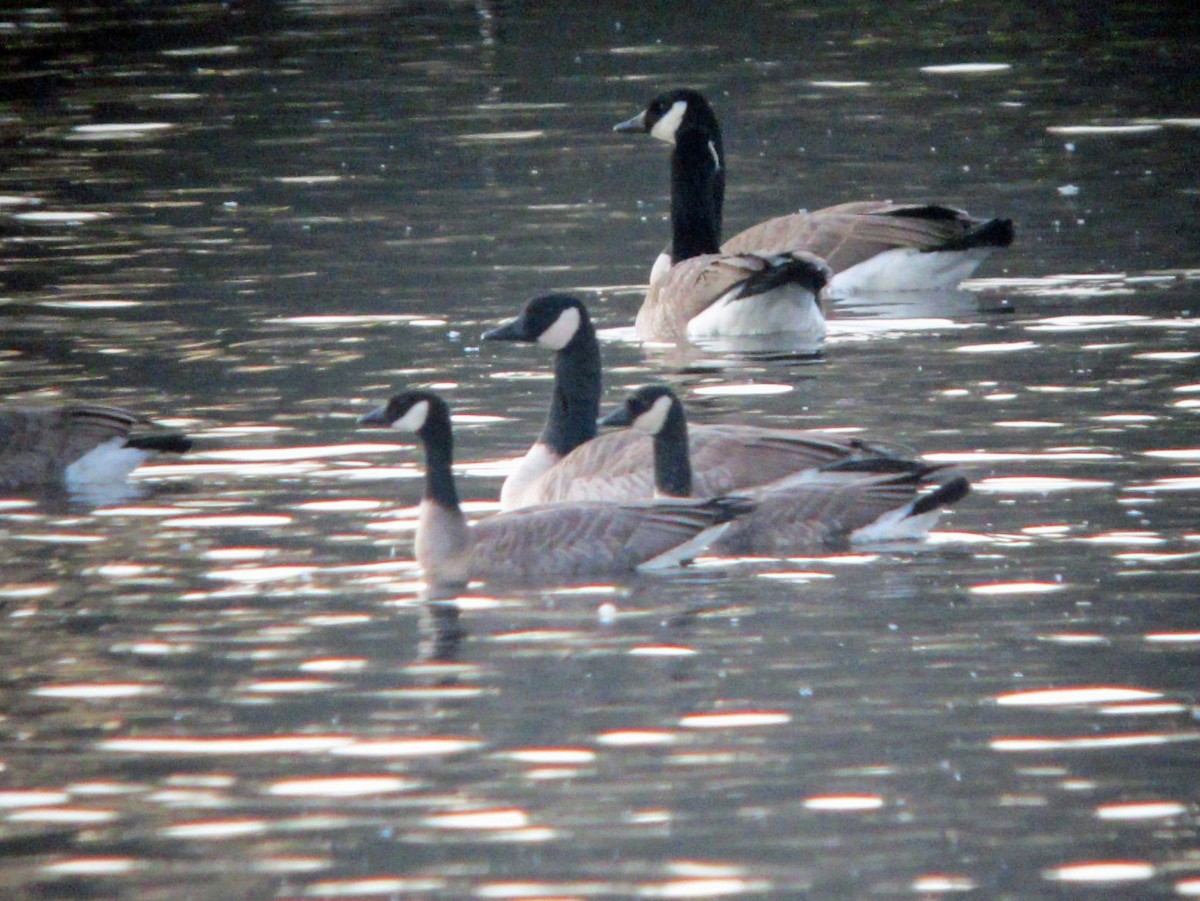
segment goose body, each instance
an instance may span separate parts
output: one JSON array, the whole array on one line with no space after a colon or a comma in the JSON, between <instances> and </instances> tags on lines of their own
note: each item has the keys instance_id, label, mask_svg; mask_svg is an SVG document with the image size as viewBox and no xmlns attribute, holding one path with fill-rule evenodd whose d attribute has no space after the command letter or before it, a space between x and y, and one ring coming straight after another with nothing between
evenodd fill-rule
<instances>
[{"instance_id":1,"label":"goose body","mask_svg":"<svg viewBox=\"0 0 1200 901\"><path fill-rule=\"evenodd\" d=\"M471 580L529 582L625 573L677 565L703 550L733 517L749 509L746 500L734 498L620 504L599 502L548 505L491 516L469 526L460 508L452 473L452 435L449 409L444 400L429 392L411 391L396 395L385 405L359 419L360 424L416 433L425 450L426 470L415 545L416 558L430 585L461 585Z\"/></svg>"},{"instance_id":2,"label":"goose body","mask_svg":"<svg viewBox=\"0 0 1200 901\"><path fill-rule=\"evenodd\" d=\"M711 548L718 554L776 556L812 552L848 542L883 541L921 538L927 534L943 508L965 496L970 488L965 478L955 476L936 484L931 478L940 468L896 457L877 456L837 462L812 471L759 486L748 492L756 507L731 525ZM603 424L627 426L652 436L655 462L656 493L662 497L688 497L695 487L688 453L688 430L684 410L675 394L666 386L648 386L629 396L624 405L605 418Z\"/></svg>"},{"instance_id":3,"label":"goose body","mask_svg":"<svg viewBox=\"0 0 1200 901\"><path fill-rule=\"evenodd\" d=\"M178 433L137 431L151 424L147 420L121 408L98 405L73 404L57 407L8 409L0 410L0 490L24 490L38 488L64 488L73 493L86 494L122 483L135 468L157 453L183 453L191 447L191 441Z\"/></svg>"},{"instance_id":4,"label":"goose body","mask_svg":"<svg viewBox=\"0 0 1200 901\"><path fill-rule=\"evenodd\" d=\"M772 254L744 253L703 254L672 263L659 278L652 282L634 323L639 338L662 340L698 340L769 335L789 333L793 344L817 346L825 336L825 322L818 298L829 274L827 265L811 254L793 251Z\"/></svg>"},{"instance_id":5,"label":"goose body","mask_svg":"<svg viewBox=\"0 0 1200 901\"><path fill-rule=\"evenodd\" d=\"M868 292L949 289L968 277L993 249L1010 245L1014 232L1011 220L998 218L982 220L954 208L934 204L861 201L774 217L740 232L719 245L722 253L770 255L803 250L824 260L832 271L827 292L834 295ZM619 132L643 131L672 146L672 243L655 264L651 276L651 289L680 255L680 237L689 233L719 240L722 224L725 165L719 122L704 96L693 90L673 90L654 99L642 113L614 127ZM681 149L681 139L686 145L703 142L710 150L708 157Z\"/></svg>"},{"instance_id":6,"label":"goose body","mask_svg":"<svg viewBox=\"0 0 1200 901\"><path fill-rule=\"evenodd\" d=\"M597 435L602 379L599 345L587 308L577 299L566 295L547 295L531 300L516 319L485 334L483 339L534 343L554 351L554 390L546 423L537 441L507 478L501 492L502 510L569 500L646 501L654 496L653 452L651 438L628 429ZM689 430L690 452L697 496L722 495L842 460L875 453L869 446L856 439L813 431L713 424L698 425Z\"/></svg>"}]
</instances>

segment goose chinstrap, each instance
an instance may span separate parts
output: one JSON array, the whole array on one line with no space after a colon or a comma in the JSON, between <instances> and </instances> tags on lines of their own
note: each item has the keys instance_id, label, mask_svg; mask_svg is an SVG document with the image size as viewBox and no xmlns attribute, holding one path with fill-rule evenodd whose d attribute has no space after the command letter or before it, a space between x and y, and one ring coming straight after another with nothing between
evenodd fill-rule
<instances>
[{"instance_id":1,"label":"goose chinstrap","mask_svg":"<svg viewBox=\"0 0 1200 901\"><path fill-rule=\"evenodd\" d=\"M359 419L359 425L390 428L416 434L423 447L426 464L414 553L428 584L440 586L460 586L474 580L524 583L619 574L680 565L704 550L735 517L753 506L743 498L655 501L631 505L597 501L548 505L492 515L469 525L462 511L452 473L453 441L449 406L440 396L428 391L406 391Z\"/></svg>"},{"instance_id":2,"label":"goose chinstrap","mask_svg":"<svg viewBox=\"0 0 1200 901\"><path fill-rule=\"evenodd\" d=\"M1010 218L978 219L956 208L930 203L894 203L890 201L854 201L816 210L777 216L750 227L719 244L722 254L771 254L805 251L823 259L832 271L827 294L950 289L969 277L993 249L1010 246L1015 233ZM697 243L720 242L726 173L721 131L716 115L702 93L679 88L657 96L641 113L613 127L617 132L644 132L672 146L671 171L672 242L653 267L650 283L663 279L672 265L692 254ZM696 146L706 147L707 153L695 153Z\"/></svg>"},{"instance_id":3,"label":"goose chinstrap","mask_svg":"<svg viewBox=\"0 0 1200 901\"><path fill-rule=\"evenodd\" d=\"M732 523L711 548L717 554L777 556L821 551L842 544L918 539L926 536L943 509L967 495L970 485L963 476L945 474L942 467L896 457L878 456L842 461L747 491L756 508ZM692 495L693 479L688 453L688 428L684 408L670 387L654 385L637 390L601 422L605 425L625 426L653 437L656 495L665 498L682 498Z\"/></svg>"},{"instance_id":4,"label":"goose chinstrap","mask_svg":"<svg viewBox=\"0 0 1200 901\"><path fill-rule=\"evenodd\" d=\"M0 409L0 490L20 490L60 488L77 495L105 494L109 489L120 486L134 469L159 453L181 454L190 449L192 441L182 434L160 429L150 420L122 408L92 404L68 404L52 407L29 407Z\"/></svg>"},{"instance_id":5,"label":"goose chinstrap","mask_svg":"<svg viewBox=\"0 0 1200 901\"><path fill-rule=\"evenodd\" d=\"M654 497L653 446L650 437L628 430L597 434L603 376L599 344L587 307L573 295L551 294L533 298L515 319L484 334L484 340L535 344L553 352L554 382L546 422L538 439L505 480L501 492L502 510L574 499L637 501ZM854 457L876 455L878 450L860 439L815 431L718 424L696 424L688 431L696 495L713 496L739 492L748 487Z\"/></svg>"}]
</instances>

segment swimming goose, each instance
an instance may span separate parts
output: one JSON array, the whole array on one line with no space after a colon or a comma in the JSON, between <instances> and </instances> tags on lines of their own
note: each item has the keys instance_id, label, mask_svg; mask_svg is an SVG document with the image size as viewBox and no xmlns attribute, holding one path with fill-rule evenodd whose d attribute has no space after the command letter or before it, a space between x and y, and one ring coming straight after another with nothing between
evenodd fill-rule
<instances>
[{"instance_id":1,"label":"swimming goose","mask_svg":"<svg viewBox=\"0 0 1200 901\"><path fill-rule=\"evenodd\" d=\"M40 487L60 487L74 493L87 493L92 489L121 483L131 471L158 452L183 453L191 447L191 441L179 433L133 434L135 428L151 424L149 420L123 409L98 405L72 404L58 407L1 409L0 414L0 490L21 490Z\"/></svg>"},{"instance_id":2,"label":"swimming goose","mask_svg":"<svg viewBox=\"0 0 1200 901\"><path fill-rule=\"evenodd\" d=\"M461 510L452 474L452 433L449 407L443 399L428 391L406 391L358 420L361 425L391 428L416 434L424 447L426 473L415 544L415 556L429 584L461 585L471 580L530 582L554 579L615 574L675 565L693 557L717 536L730 519L752 506L740 497L620 505L601 501L548 505L489 516L469 527Z\"/></svg>"},{"instance_id":3,"label":"swimming goose","mask_svg":"<svg viewBox=\"0 0 1200 901\"><path fill-rule=\"evenodd\" d=\"M712 546L714 553L730 555L785 555L813 552L839 543L924 538L944 507L967 495L970 483L959 475L935 484L929 477L942 468L901 458L880 456L839 462L792 478L787 478L746 492L755 502L754 510L736 520ZM657 496L668 498L691 496L694 487L688 453L688 431L684 409L673 391L666 386L652 385L637 390L600 424L625 426L653 437Z\"/></svg>"},{"instance_id":4,"label":"swimming goose","mask_svg":"<svg viewBox=\"0 0 1200 901\"><path fill-rule=\"evenodd\" d=\"M650 499L654 492L652 444L647 437L626 429L597 436L602 380L599 344L586 306L570 295L551 294L533 298L513 321L483 334L483 339L537 344L554 352L554 388L547 419L541 435L503 484L500 501L503 510L564 500L601 499L627 501ZM813 431L716 424L695 426L690 431L690 451L697 495L722 495L843 459L879 453L860 439Z\"/></svg>"},{"instance_id":5,"label":"swimming goose","mask_svg":"<svg viewBox=\"0 0 1200 901\"><path fill-rule=\"evenodd\" d=\"M825 323L819 296L832 273L825 261L802 248L782 248L761 253L757 248L726 252L719 246L724 169L719 132L676 125L671 134L675 150L672 156L673 193L672 198L672 254L666 265L658 264L635 320L635 332L642 339L680 341L787 334L789 344L814 347L825 337Z\"/></svg>"},{"instance_id":6,"label":"swimming goose","mask_svg":"<svg viewBox=\"0 0 1200 901\"><path fill-rule=\"evenodd\" d=\"M969 276L992 249L1011 245L1014 231L1011 219L977 219L958 209L932 204L900 204L887 201L861 201L777 217L754 225L721 244L723 254L754 253L768 255L805 250L823 259L834 272L827 291L832 294L879 291L950 289ZM613 128L619 132L644 132L673 146L671 172L673 241L651 270L651 290L672 264L693 255L696 244L707 247L720 239L725 182L725 160L718 120L705 98L696 91L679 88L656 97L641 113Z\"/></svg>"}]
</instances>

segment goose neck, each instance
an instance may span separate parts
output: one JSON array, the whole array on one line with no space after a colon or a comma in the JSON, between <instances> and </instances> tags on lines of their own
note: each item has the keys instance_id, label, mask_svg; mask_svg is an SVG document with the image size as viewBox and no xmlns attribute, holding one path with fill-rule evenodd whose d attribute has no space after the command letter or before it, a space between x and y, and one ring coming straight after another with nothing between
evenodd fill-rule
<instances>
[{"instance_id":1,"label":"goose neck","mask_svg":"<svg viewBox=\"0 0 1200 901\"><path fill-rule=\"evenodd\" d=\"M459 500L452 473L453 445L452 431L448 415L442 416L432 414L420 434L423 443L426 460L424 499L435 503L447 509L457 511L459 507Z\"/></svg>"},{"instance_id":2,"label":"goose neck","mask_svg":"<svg viewBox=\"0 0 1200 901\"><path fill-rule=\"evenodd\" d=\"M719 252L721 231L724 184L724 159L719 136L706 130L692 129L679 133L672 157L672 184L671 213L673 244L673 262L680 262L695 256Z\"/></svg>"},{"instance_id":3,"label":"goose neck","mask_svg":"<svg viewBox=\"0 0 1200 901\"><path fill-rule=\"evenodd\" d=\"M662 427L654 437L653 444L656 492L661 495L673 497L689 497L692 492L692 475L686 419L681 407L677 403L672 406Z\"/></svg>"},{"instance_id":4,"label":"goose neck","mask_svg":"<svg viewBox=\"0 0 1200 901\"><path fill-rule=\"evenodd\" d=\"M585 321L570 344L555 354L554 371L554 391L548 416L540 440L559 456L564 456L576 447L594 438L597 433L596 422L599 415L602 386L602 374L599 347L590 323Z\"/></svg>"}]
</instances>

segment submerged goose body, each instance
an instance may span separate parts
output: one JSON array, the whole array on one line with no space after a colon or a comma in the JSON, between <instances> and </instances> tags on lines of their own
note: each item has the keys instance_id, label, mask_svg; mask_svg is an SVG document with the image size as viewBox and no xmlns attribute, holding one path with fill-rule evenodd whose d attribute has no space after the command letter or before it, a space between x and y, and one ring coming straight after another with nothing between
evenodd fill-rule
<instances>
[{"instance_id":1,"label":"submerged goose body","mask_svg":"<svg viewBox=\"0 0 1200 901\"><path fill-rule=\"evenodd\" d=\"M507 478L501 492L501 507L507 509L568 500L642 501L654 496L653 447L650 438L629 429L597 435L602 379L599 345L587 308L576 298L565 295L547 295L531 300L516 319L483 335L485 339L533 343L554 351L554 389L547 420L539 439ZM842 460L876 453L870 446L854 438L812 431L716 424L695 426L688 432L696 495L706 496L722 495Z\"/></svg>"},{"instance_id":2,"label":"submerged goose body","mask_svg":"<svg viewBox=\"0 0 1200 901\"><path fill-rule=\"evenodd\" d=\"M884 541L925 537L943 509L969 493L968 480L958 475L936 482L931 478L941 467L894 457L876 456L838 462L819 469L758 487L746 493L754 502L754 509L733 523L712 546L714 553L734 555L783 555L813 552L849 542ZM695 488L688 452L688 429L683 407L672 391L664 386L648 386L632 394L623 405L603 420L603 424L625 426L652 436L655 460L656 493L662 497L689 497Z\"/></svg>"},{"instance_id":3,"label":"submerged goose body","mask_svg":"<svg viewBox=\"0 0 1200 901\"><path fill-rule=\"evenodd\" d=\"M75 404L60 407L0 410L0 490L22 490L38 488L64 488L71 492L84 494L122 483L130 472L157 453L183 453L191 447L191 441L179 433L138 431L151 425L150 421L126 410L110 406Z\"/></svg>"},{"instance_id":4,"label":"submerged goose body","mask_svg":"<svg viewBox=\"0 0 1200 901\"><path fill-rule=\"evenodd\" d=\"M625 573L677 565L702 551L733 517L750 509L747 501L737 498L652 502L634 505L599 502L549 505L493 515L469 526L461 510L451 470L453 449L450 413L445 401L431 392L411 391L396 395L385 405L362 417L359 424L416 433L423 446L427 463L415 545L416 559L430 585L457 586L472 580L530 582Z\"/></svg>"},{"instance_id":5,"label":"submerged goose body","mask_svg":"<svg viewBox=\"0 0 1200 901\"><path fill-rule=\"evenodd\" d=\"M804 250L824 260L832 271L828 292L835 294L881 291L932 290L952 288L969 276L993 249L1011 244L1014 232L1011 220L998 218L980 220L952 207L923 203L900 204L887 201L861 201L780 216L754 225L721 243L721 253L777 254ZM654 99L642 113L614 127L620 132L641 131L672 145L672 243L653 267L650 285L662 278L679 252L680 236L695 232L707 238L721 234L725 170L720 127L708 101L695 90L673 90ZM702 142L711 150L707 156L681 149L681 139L688 145Z\"/></svg>"}]
</instances>

